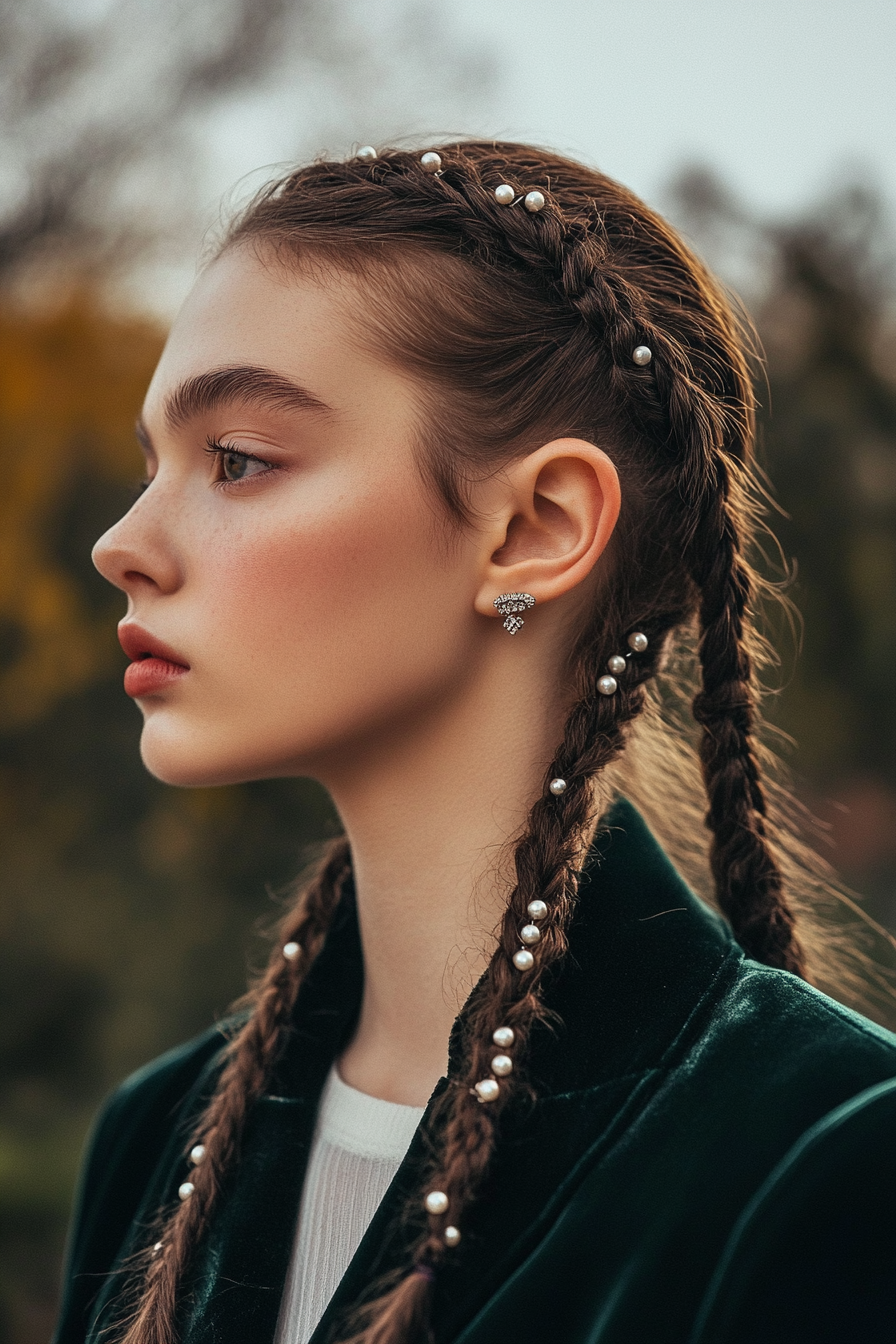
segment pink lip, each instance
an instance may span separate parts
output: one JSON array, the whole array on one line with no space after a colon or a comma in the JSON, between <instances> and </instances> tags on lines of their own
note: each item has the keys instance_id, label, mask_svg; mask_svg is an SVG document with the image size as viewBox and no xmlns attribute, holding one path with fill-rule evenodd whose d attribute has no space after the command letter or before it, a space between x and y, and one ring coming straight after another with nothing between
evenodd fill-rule
<instances>
[{"instance_id":1,"label":"pink lip","mask_svg":"<svg viewBox=\"0 0 896 1344\"><path fill-rule=\"evenodd\" d=\"M129 696L136 698L157 693L190 670L189 665L173 650L133 622L122 622L118 629L119 640L125 652L132 661L126 670L124 678L124 689Z\"/></svg>"}]
</instances>

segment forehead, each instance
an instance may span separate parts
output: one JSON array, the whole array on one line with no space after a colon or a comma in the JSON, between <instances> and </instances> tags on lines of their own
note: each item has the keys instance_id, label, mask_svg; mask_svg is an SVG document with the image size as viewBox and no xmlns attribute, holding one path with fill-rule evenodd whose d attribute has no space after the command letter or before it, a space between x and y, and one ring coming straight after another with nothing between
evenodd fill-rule
<instances>
[{"instance_id":1,"label":"forehead","mask_svg":"<svg viewBox=\"0 0 896 1344\"><path fill-rule=\"evenodd\" d=\"M246 247L224 252L201 273L176 319L146 396L145 415L153 418L172 391L188 379L206 376L209 371L237 366L264 368L311 389L317 398L335 409L349 410L372 398L371 405L380 405L385 395L401 399L403 380L395 369L388 369L354 339L347 313L365 300L350 278L332 271L307 274L267 263Z\"/></svg>"}]
</instances>

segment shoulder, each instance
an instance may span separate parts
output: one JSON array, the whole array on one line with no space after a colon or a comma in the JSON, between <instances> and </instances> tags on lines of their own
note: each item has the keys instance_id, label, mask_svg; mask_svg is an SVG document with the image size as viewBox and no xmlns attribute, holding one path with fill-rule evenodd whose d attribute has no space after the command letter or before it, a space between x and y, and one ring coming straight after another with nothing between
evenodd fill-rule
<instances>
[{"instance_id":1,"label":"shoulder","mask_svg":"<svg viewBox=\"0 0 896 1344\"><path fill-rule=\"evenodd\" d=\"M729 1068L737 1060L756 1085L778 1088L789 1084L800 1090L817 1085L822 1106L812 1120L868 1087L896 1075L896 1036L860 1014L849 1009L793 975L743 959L703 1024L698 1049L708 1065Z\"/></svg>"},{"instance_id":2,"label":"shoulder","mask_svg":"<svg viewBox=\"0 0 896 1344\"><path fill-rule=\"evenodd\" d=\"M88 1139L76 1197L67 1250L63 1306L55 1344L82 1339L85 1314L103 1276L113 1263L128 1229L143 1200L164 1150L182 1126L186 1101L216 1065L227 1040L241 1020L234 1017L167 1052L129 1077L107 1098L96 1119Z\"/></svg>"},{"instance_id":3,"label":"shoulder","mask_svg":"<svg viewBox=\"0 0 896 1344\"><path fill-rule=\"evenodd\" d=\"M870 1344L890 1342L896 1309L896 1222L893 1217L896 1198L896 1078L864 1090L828 1114L808 1130L775 1168L738 1221L712 1282L692 1344L772 1344L779 1340L794 1344L840 1344L847 1339L860 1339Z\"/></svg>"}]
</instances>

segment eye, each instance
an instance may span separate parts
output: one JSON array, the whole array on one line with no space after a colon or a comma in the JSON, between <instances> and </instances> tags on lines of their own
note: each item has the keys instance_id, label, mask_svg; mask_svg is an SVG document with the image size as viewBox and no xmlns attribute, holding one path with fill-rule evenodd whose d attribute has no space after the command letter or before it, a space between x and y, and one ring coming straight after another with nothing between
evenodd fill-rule
<instances>
[{"instance_id":1,"label":"eye","mask_svg":"<svg viewBox=\"0 0 896 1344\"><path fill-rule=\"evenodd\" d=\"M216 459L220 474L215 484L225 485L238 483L275 469L271 463L254 455L237 449L231 445L218 443L210 440L205 451Z\"/></svg>"}]
</instances>

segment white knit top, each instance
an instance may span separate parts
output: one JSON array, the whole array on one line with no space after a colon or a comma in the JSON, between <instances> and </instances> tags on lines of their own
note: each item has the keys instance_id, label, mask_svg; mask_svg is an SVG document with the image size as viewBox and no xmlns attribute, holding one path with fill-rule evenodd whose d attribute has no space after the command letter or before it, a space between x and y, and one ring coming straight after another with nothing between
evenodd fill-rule
<instances>
[{"instance_id":1,"label":"white knit top","mask_svg":"<svg viewBox=\"0 0 896 1344\"><path fill-rule=\"evenodd\" d=\"M425 1109L387 1102L356 1090L342 1081L334 1064L323 1091L302 1194L297 1231L278 1324L276 1344L307 1344L407 1151Z\"/></svg>"}]
</instances>

